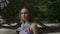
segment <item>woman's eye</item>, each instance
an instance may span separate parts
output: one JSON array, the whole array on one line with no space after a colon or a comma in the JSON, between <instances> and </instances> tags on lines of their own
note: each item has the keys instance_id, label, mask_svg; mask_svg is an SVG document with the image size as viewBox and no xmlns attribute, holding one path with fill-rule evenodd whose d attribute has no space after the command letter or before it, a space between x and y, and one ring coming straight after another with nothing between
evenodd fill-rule
<instances>
[{"instance_id":1,"label":"woman's eye","mask_svg":"<svg viewBox=\"0 0 60 34\"><path fill-rule=\"evenodd\" d=\"M28 14L28 12L23 13L26 14Z\"/></svg>"},{"instance_id":2,"label":"woman's eye","mask_svg":"<svg viewBox=\"0 0 60 34\"><path fill-rule=\"evenodd\" d=\"M26 14L27 14L27 12L23 13Z\"/></svg>"},{"instance_id":3,"label":"woman's eye","mask_svg":"<svg viewBox=\"0 0 60 34\"><path fill-rule=\"evenodd\" d=\"M22 12L21 14L23 14Z\"/></svg>"},{"instance_id":4,"label":"woman's eye","mask_svg":"<svg viewBox=\"0 0 60 34\"><path fill-rule=\"evenodd\" d=\"M21 12L21 14L28 14L28 12Z\"/></svg>"}]
</instances>

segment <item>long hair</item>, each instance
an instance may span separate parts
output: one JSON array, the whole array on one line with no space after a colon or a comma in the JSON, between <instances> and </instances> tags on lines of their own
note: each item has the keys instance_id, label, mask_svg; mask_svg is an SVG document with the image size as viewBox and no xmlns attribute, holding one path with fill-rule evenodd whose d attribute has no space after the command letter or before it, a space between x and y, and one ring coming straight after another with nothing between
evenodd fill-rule
<instances>
[{"instance_id":1,"label":"long hair","mask_svg":"<svg viewBox=\"0 0 60 34\"><path fill-rule=\"evenodd\" d=\"M28 20L29 18L29 22L34 22L34 18L32 13L32 9L29 7L23 6L25 7L20 8L23 9L24 8L28 10L29 16ZM21 21L25 22L25 21L21 19ZM20 11L19 12L20 14Z\"/></svg>"}]
</instances>

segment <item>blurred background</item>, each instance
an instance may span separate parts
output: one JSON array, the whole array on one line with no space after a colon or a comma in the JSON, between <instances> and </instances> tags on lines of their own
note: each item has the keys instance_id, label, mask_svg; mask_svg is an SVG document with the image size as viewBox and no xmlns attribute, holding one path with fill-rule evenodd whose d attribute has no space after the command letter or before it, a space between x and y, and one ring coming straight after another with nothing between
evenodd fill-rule
<instances>
[{"instance_id":1,"label":"blurred background","mask_svg":"<svg viewBox=\"0 0 60 34\"><path fill-rule=\"evenodd\" d=\"M37 22L41 23L39 22L46 23L59 23L60 21L60 0L0 0L0 16L2 16L2 18L7 22L5 23L18 22L20 21L19 14L20 7L23 5L30 6L31 7L33 11L33 15L34 17L37 21Z\"/></svg>"},{"instance_id":2,"label":"blurred background","mask_svg":"<svg viewBox=\"0 0 60 34\"><path fill-rule=\"evenodd\" d=\"M34 16L34 18L40 25L43 25L45 27L45 26L50 26L50 27L42 28L42 32L46 31L45 32L55 32L54 34L58 34L58 33L56 33L56 31L59 31L60 34L60 0L0 0L0 27L1 29L0 29L0 34L2 34L3 32L5 32L4 34L6 33L8 34L7 32L9 32L11 34L10 32L12 32L13 33L13 31L14 31L14 34L16 34L16 31L15 30L12 30L12 29L14 29L14 28L17 29L18 27L20 27L20 24L19 23L20 23L19 11L21 9L22 6L28 6L31 7L31 10L32 10L33 14L32 14ZM4 27L5 29L3 29ZM52 33L49 33L52 34ZM52 27L52 26L54 26ZM19 28L19 29L21 29ZM11 29L11 30L10 29ZM5 32L6 31L6 32ZM45 33L44 33L45 34Z\"/></svg>"}]
</instances>

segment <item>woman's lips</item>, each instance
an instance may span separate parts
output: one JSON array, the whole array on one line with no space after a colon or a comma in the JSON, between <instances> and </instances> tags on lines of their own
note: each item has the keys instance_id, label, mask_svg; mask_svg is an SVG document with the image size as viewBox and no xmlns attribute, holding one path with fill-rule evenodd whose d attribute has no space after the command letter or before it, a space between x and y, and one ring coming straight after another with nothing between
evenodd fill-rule
<instances>
[{"instance_id":1,"label":"woman's lips","mask_svg":"<svg viewBox=\"0 0 60 34\"><path fill-rule=\"evenodd\" d=\"M25 18L27 17L22 17Z\"/></svg>"}]
</instances>

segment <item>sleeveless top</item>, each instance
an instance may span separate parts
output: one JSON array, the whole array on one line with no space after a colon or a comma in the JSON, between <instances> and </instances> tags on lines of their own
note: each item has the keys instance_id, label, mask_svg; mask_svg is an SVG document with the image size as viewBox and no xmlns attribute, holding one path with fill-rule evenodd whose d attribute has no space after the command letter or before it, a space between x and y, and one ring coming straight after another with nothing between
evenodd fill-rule
<instances>
[{"instance_id":1,"label":"sleeveless top","mask_svg":"<svg viewBox=\"0 0 60 34\"><path fill-rule=\"evenodd\" d=\"M19 34L33 34L33 33L30 29L31 24L29 23L25 23L27 24L21 24L21 28Z\"/></svg>"}]
</instances>

